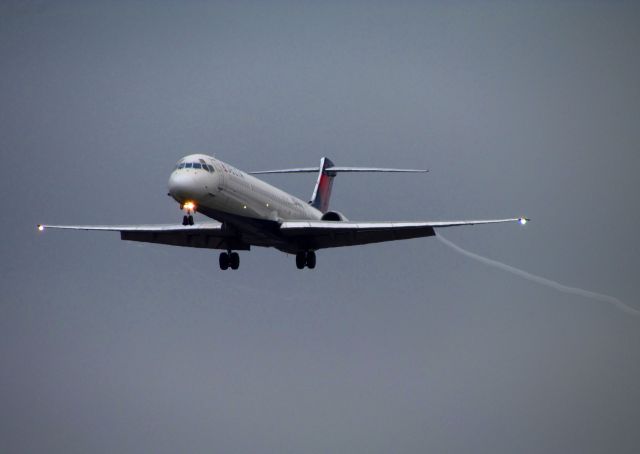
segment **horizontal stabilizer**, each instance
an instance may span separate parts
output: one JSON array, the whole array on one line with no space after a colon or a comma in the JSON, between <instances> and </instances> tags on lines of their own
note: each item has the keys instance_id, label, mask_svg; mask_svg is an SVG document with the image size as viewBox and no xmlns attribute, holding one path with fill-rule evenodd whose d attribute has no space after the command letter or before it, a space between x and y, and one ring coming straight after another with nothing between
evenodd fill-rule
<instances>
[{"instance_id":1,"label":"horizontal stabilizer","mask_svg":"<svg viewBox=\"0 0 640 454\"><path fill-rule=\"evenodd\" d=\"M300 168L282 169L273 170L253 171L247 173L254 174L267 174L290 173L316 173L319 171L319 167L308 167L304 168Z\"/></svg>"},{"instance_id":2,"label":"horizontal stabilizer","mask_svg":"<svg viewBox=\"0 0 640 454\"><path fill-rule=\"evenodd\" d=\"M334 166L323 169L327 172L335 173L350 172L384 172L407 173L421 173L428 172L428 170L422 169L405 169L385 168L363 167L353 167ZM316 173L320 171L320 167L308 167L304 168L281 169L273 170L253 171L248 173L255 174L269 174L292 173Z\"/></svg>"},{"instance_id":3,"label":"horizontal stabilizer","mask_svg":"<svg viewBox=\"0 0 640 454\"><path fill-rule=\"evenodd\" d=\"M425 169L407 169L385 168L361 167L341 167L335 166L326 169L327 171L334 172L374 172L413 173L422 173L429 171Z\"/></svg>"},{"instance_id":4,"label":"horizontal stabilizer","mask_svg":"<svg viewBox=\"0 0 640 454\"><path fill-rule=\"evenodd\" d=\"M252 174L268 174L291 173L318 173L316 184L310 202L311 206L319 210L324 213L328 211L333 182L338 173L362 173L366 172L383 173L423 173L429 171L422 169L406 169L390 168L368 167L355 167L335 166L333 162L327 157L323 157L320 162L320 166L316 167L308 167L268 170L249 172Z\"/></svg>"}]
</instances>

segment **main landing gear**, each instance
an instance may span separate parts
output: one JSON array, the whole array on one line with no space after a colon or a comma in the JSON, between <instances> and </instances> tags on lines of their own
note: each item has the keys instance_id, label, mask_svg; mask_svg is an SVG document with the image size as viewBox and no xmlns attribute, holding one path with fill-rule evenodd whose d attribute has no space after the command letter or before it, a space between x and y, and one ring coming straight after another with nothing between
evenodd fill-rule
<instances>
[{"instance_id":1,"label":"main landing gear","mask_svg":"<svg viewBox=\"0 0 640 454\"><path fill-rule=\"evenodd\" d=\"M229 252L222 252L219 257L219 265L221 270L226 270L230 267L231 269L236 270L239 268L240 261L239 254L236 252L227 251Z\"/></svg>"},{"instance_id":2,"label":"main landing gear","mask_svg":"<svg viewBox=\"0 0 640 454\"><path fill-rule=\"evenodd\" d=\"M311 250L312 251L301 251L296 254L296 265L298 269L302 269L306 266L310 269L314 269L316 265L316 256L315 252Z\"/></svg>"}]
</instances>

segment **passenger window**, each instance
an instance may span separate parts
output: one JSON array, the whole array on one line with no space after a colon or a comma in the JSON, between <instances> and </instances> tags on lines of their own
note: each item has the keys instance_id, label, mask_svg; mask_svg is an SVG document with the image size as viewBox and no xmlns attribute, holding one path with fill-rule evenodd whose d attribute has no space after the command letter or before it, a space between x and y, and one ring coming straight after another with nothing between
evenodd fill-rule
<instances>
[{"instance_id":1,"label":"passenger window","mask_svg":"<svg viewBox=\"0 0 640 454\"><path fill-rule=\"evenodd\" d=\"M193 163L193 168L200 169L201 169L201 164L199 163Z\"/></svg>"},{"instance_id":2,"label":"passenger window","mask_svg":"<svg viewBox=\"0 0 640 454\"><path fill-rule=\"evenodd\" d=\"M185 168L192 168L192 163L186 163Z\"/></svg>"}]
</instances>

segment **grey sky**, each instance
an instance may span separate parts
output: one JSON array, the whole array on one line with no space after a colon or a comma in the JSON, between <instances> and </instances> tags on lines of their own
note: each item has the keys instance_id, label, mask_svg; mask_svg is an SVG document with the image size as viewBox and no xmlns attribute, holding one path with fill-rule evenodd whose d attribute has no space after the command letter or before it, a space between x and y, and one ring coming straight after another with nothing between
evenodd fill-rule
<instances>
[{"instance_id":1,"label":"grey sky","mask_svg":"<svg viewBox=\"0 0 640 454\"><path fill-rule=\"evenodd\" d=\"M336 181L331 206L353 219L427 220L526 215L535 221L526 226L485 226L446 231L446 237L466 249L564 284L612 296L638 309L640 253L637 231L640 220L640 8L632 2L71 2L1 2L0 7L0 189L6 203L0 227L0 452L325 452L636 453L640 448L640 320L603 303L555 291L462 257L434 238L319 252L316 271L296 271L293 257L260 248L244 254L239 272L219 272L215 252L121 242L116 234L51 232L36 235L35 223L136 223L180 221L178 206L165 195L168 175L177 158L192 152L212 153L244 170L314 165L325 154L338 164L431 168L429 175L341 175ZM267 180L303 198L311 195L313 176L270 176Z\"/></svg>"}]
</instances>

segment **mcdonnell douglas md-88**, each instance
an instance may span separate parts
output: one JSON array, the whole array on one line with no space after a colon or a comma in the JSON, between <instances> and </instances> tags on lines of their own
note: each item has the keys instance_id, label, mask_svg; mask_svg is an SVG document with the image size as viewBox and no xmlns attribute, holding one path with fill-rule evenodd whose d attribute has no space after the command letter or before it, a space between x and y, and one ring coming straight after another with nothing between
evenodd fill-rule
<instances>
[{"instance_id":1,"label":"mcdonnell douglas md-88","mask_svg":"<svg viewBox=\"0 0 640 454\"><path fill-rule=\"evenodd\" d=\"M327 158L322 158L318 167L271 170L246 173L214 157L202 154L191 154L180 159L171 173L168 183L169 195L179 204L184 213L181 224L157 225L37 225L40 231L50 228L80 230L118 231L124 240L220 250L219 263L221 269L238 269L240 260L237 251L248 251L251 246L273 247L285 253L294 254L297 268L316 268L316 250L327 248L358 245L431 236L435 235L435 229L466 225L517 222L524 225L528 221L527 217L486 220L419 222L351 222L340 212L328 210L334 177L340 172L426 172L426 170L349 167L336 166ZM251 175L276 173L318 173L317 180L310 201L305 202ZM196 211L218 222L194 222L193 215Z\"/></svg>"}]
</instances>

